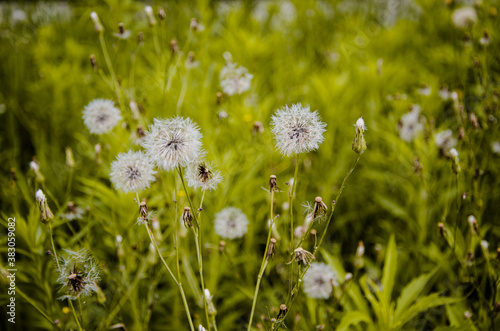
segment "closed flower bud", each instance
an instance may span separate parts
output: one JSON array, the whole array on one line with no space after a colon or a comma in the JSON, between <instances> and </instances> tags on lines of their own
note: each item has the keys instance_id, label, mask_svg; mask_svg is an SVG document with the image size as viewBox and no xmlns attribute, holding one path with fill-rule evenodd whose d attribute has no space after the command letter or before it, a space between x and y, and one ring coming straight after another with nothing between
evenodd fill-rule
<instances>
[{"instance_id":1,"label":"closed flower bud","mask_svg":"<svg viewBox=\"0 0 500 331\"><path fill-rule=\"evenodd\" d=\"M145 8L145 12L148 19L148 23L152 26L157 24L156 18L155 18L152 7L150 6L146 6Z\"/></svg>"},{"instance_id":2,"label":"closed flower bud","mask_svg":"<svg viewBox=\"0 0 500 331\"><path fill-rule=\"evenodd\" d=\"M48 205L47 200L44 194L40 189L36 193L36 199L39 207L40 213L40 215L42 223L50 223L54 218L54 216L50 209Z\"/></svg>"},{"instance_id":3,"label":"closed flower bud","mask_svg":"<svg viewBox=\"0 0 500 331\"><path fill-rule=\"evenodd\" d=\"M193 219L193 215L192 215L190 207L185 207L184 210L182 218L185 226L187 227L191 227L192 229L193 225L192 221Z\"/></svg>"},{"instance_id":4,"label":"closed flower bud","mask_svg":"<svg viewBox=\"0 0 500 331\"><path fill-rule=\"evenodd\" d=\"M274 255L274 254L275 245L277 241L275 238L271 238L267 253L266 259L272 258Z\"/></svg>"},{"instance_id":5,"label":"closed flower bud","mask_svg":"<svg viewBox=\"0 0 500 331\"><path fill-rule=\"evenodd\" d=\"M452 169L455 174L456 174L460 173L461 169L460 167L458 153L456 149L454 148L452 148L449 152L452 162Z\"/></svg>"},{"instance_id":6,"label":"closed flower bud","mask_svg":"<svg viewBox=\"0 0 500 331\"><path fill-rule=\"evenodd\" d=\"M74 168L75 164L75 161L73 156L72 149L69 147L67 147L65 151L66 157L66 165L70 168Z\"/></svg>"},{"instance_id":7,"label":"closed flower bud","mask_svg":"<svg viewBox=\"0 0 500 331\"><path fill-rule=\"evenodd\" d=\"M353 141L352 146L353 151L357 153L358 154L362 154L367 148L366 141L364 137L364 132L366 129L366 127L363 119L361 117L356 121L355 128L355 137Z\"/></svg>"},{"instance_id":8,"label":"closed flower bud","mask_svg":"<svg viewBox=\"0 0 500 331\"><path fill-rule=\"evenodd\" d=\"M102 25L96 12L92 12L90 15L90 17L94 24L94 30L97 32L102 32L104 29Z\"/></svg>"}]
</instances>

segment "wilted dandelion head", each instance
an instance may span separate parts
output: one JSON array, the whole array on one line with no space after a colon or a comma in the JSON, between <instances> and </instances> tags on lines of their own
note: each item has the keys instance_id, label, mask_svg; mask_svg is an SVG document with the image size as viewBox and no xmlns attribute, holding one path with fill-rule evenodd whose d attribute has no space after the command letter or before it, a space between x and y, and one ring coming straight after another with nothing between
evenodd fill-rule
<instances>
[{"instance_id":1,"label":"wilted dandelion head","mask_svg":"<svg viewBox=\"0 0 500 331\"><path fill-rule=\"evenodd\" d=\"M60 263L59 277L58 277L57 281L61 286L60 292L66 293L60 299L62 300L67 298L73 300L77 299L81 295L85 296L98 291L97 283L99 280L99 272L95 262L85 248L78 251L71 251L67 250Z\"/></svg>"},{"instance_id":2,"label":"wilted dandelion head","mask_svg":"<svg viewBox=\"0 0 500 331\"><path fill-rule=\"evenodd\" d=\"M147 156L141 151L136 152L131 151L119 154L116 160L112 162L111 167L112 171L110 175L111 180L117 189L122 189L125 193L132 192L138 192L148 187L153 180L154 182L156 172L153 165Z\"/></svg>"},{"instance_id":3,"label":"wilted dandelion head","mask_svg":"<svg viewBox=\"0 0 500 331\"><path fill-rule=\"evenodd\" d=\"M420 113L421 109L419 105L413 105L411 111L403 115L400 120L398 124L399 133L401 139L407 142L414 140L418 133L423 130L423 125L421 119Z\"/></svg>"},{"instance_id":4,"label":"wilted dandelion head","mask_svg":"<svg viewBox=\"0 0 500 331\"><path fill-rule=\"evenodd\" d=\"M84 213L84 209L80 207L75 205L71 200L67 205L67 212L65 213L60 214L61 217L66 219L70 221L73 220L80 219L82 218Z\"/></svg>"},{"instance_id":5,"label":"wilted dandelion head","mask_svg":"<svg viewBox=\"0 0 500 331\"><path fill-rule=\"evenodd\" d=\"M149 126L149 130L143 139L142 146L146 149L146 153L157 166L166 170L171 170L179 166L186 166L197 158L200 154L202 145L201 140L202 136L197 125L188 118L176 117L171 119L155 119L153 124Z\"/></svg>"},{"instance_id":6,"label":"wilted dandelion head","mask_svg":"<svg viewBox=\"0 0 500 331\"><path fill-rule=\"evenodd\" d=\"M113 100L99 99L95 99L88 104L84 108L83 116L84 122L87 127L91 133L98 134L103 134L108 132L112 130L118 123L122 118L120 110L115 107Z\"/></svg>"},{"instance_id":7,"label":"wilted dandelion head","mask_svg":"<svg viewBox=\"0 0 500 331\"><path fill-rule=\"evenodd\" d=\"M457 28L463 29L467 28L472 25L474 25L477 21L477 14L474 8L466 6L466 7L459 8L454 11L452 15L452 19L454 24Z\"/></svg>"},{"instance_id":8,"label":"wilted dandelion head","mask_svg":"<svg viewBox=\"0 0 500 331\"><path fill-rule=\"evenodd\" d=\"M290 106L286 106L277 110L271 121L272 131L275 136L276 146L281 153L287 156L312 151L317 149L324 139L323 134L326 130L325 129L326 124L322 122L317 111L310 111L310 106L303 107L300 103Z\"/></svg>"},{"instance_id":9,"label":"wilted dandelion head","mask_svg":"<svg viewBox=\"0 0 500 331\"><path fill-rule=\"evenodd\" d=\"M335 282L335 275L331 268L327 264L321 263L312 263L304 278L303 283L303 287L304 291L310 298L321 299L327 299L331 294L333 286Z\"/></svg>"},{"instance_id":10,"label":"wilted dandelion head","mask_svg":"<svg viewBox=\"0 0 500 331\"><path fill-rule=\"evenodd\" d=\"M239 208L232 207L225 208L215 215L215 232L220 236L227 239L233 239L242 237L247 231L248 224L249 222L246 216Z\"/></svg>"},{"instance_id":11,"label":"wilted dandelion head","mask_svg":"<svg viewBox=\"0 0 500 331\"><path fill-rule=\"evenodd\" d=\"M453 132L449 129L447 129L436 134L434 139L437 146L438 147L444 150L448 150L452 148L457 145L457 141L453 136Z\"/></svg>"},{"instance_id":12,"label":"wilted dandelion head","mask_svg":"<svg viewBox=\"0 0 500 331\"><path fill-rule=\"evenodd\" d=\"M200 188L203 190L211 190L215 189L218 184L223 180L222 176L218 170L214 169L212 165L204 162L194 162L187 166L186 177L188 186L195 188Z\"/></svg>"},{"instance_id":13,"label":"wilted dandelion head","mask_svg":"<svg viewBox=\"0 0 500 331\"><path fill-rule=\"evenodd\" d=\"M239 66L236 63L228 62L222 69L220 73L220 85L223 92L229 96L237 94L241 94L249 90L251 85L251 81L253 77L248 71L245 67Z\"/></svg>"}]
</instances>

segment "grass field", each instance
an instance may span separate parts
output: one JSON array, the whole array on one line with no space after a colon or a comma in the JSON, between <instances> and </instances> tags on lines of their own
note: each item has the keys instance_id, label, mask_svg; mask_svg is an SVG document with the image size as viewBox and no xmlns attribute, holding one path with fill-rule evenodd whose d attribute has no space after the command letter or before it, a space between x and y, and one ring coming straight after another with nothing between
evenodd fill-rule
<instances>
[{"instance_id":1,"label":"grass field","mask_svg":"<svg viewBox=\"0 0 500 331\"><path fill-rule=\"evenodd\" d=\"M500 328L500 177L499 85L500 79L500 4L495 1L422 0L264 1L88 1L70 2L26 2L0 4L0 189L1 229L0 236L1 330L406 330L496 330Z\"/></svg>"}]
</instances>

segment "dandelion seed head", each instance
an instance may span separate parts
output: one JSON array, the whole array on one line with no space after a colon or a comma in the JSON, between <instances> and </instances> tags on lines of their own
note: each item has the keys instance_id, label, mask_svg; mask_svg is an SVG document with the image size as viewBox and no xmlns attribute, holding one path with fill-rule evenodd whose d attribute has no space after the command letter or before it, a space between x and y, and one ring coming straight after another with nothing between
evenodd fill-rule
<instances>
[{"instance_id":1,"label":"dandelion seed head","mask_svg":"<svg viewBox=\"0 0 500 331\"><path fill-rule=\"evenodd\" d=\"M216 188L223 178L219 171L215 169L212 165L204 162L194 162L187 166L186 177L188 186L195 188L200 188L203 190L212 190Z\"/></svg>"},{"instance_id":2,"label":"dandelion seed head","mask_svg":"<svg viewBox=\"0 0 500 331\"><path fill-rule=\"evenodd\" d=\"M419 132L423 131L423 125L421 119L420 113L421 109L419 105L413 105L411 111L407 113L402 116L400 121L398 124L399 133L401 139L407 142L410 142L415 139Z\"/></svg>"},{"instance_id":3,"label":"dandelion seed head","mask_svg":"<svg viewBox=\"0 0 500 331\"><path fill-rule=\"evenodd\" d=\"M116 160L112 162L111 167L112 171L110 175L111 180L116 188L122 190L126 193L131 192L138 192L150 186L150 183L154 181L156 172L154 169L153 165L149 159L143 152L140 151L136 152L130 151L128 152L119 154Z\"/></svg>"},{"instance_id":4,"label":"dandelion seed head","mask_svg":"<svg viewBox=\"0 0 500 331\"><path fill-rule=\"evenodd\" d=\"M454 24L457 28L464 29L468 28L469 26L474 25L477 21L477 15L476 10L472 7L465 6L457 9L453 12L452 16L452 20Z\"/></svg>"},{"instance_id":5,"label":"dandelion seed head","mask_svg":"<svg viewBox=\"0 0 500 331\"><path fill-rule=\"evenodd\" d=\"M326 124L322 122L317 111L310 111L310 106L303 107L300 103L290 106L286 106L277 110L271 121L272 128L271 130L274 135L277 149L283 154L287 156L308 152L318 149L324 139L323 134L325 131Z\"/></svg>"},{"instance_id":6,"label":"dandelion seed head","mask_svg":"<svg viewBox=\"0 0 500 331\"><path fill-rule=\"evenodd\" d=\"M99 280L99 271L95 262L85 248L78 251L73 251L65 250L66 254L62 256L60 264L59 276L57 281L61 286L60 292L65 293L60 299L62 300L67 298L73 300L77 299L80 296L86 296L98 291L97 283Z\"/></svg>"},{"instance_id":7,"label":"dandelion seed head","mask_svg":"<svg viewBox=\"0 0 500 331\"><path fill-rule=\"evenodd\" d=\"M332 292L333 286L331 285L335 283L335 275L331 268L327 264L323 263L312 263L304 278L303 283L303 287L304 291L310 298L319 299L328 299Z\"/></svg>"},{"instance_id":8,"label":"dandelion seed head","mask_svg":"<svg viewBox=\"0 0 500 331\"><path fill-rule=\"evenodd\" d=\"M171 119L155 119L153 124L149 126L149 130L143 139L142 146L146 149L146 153L151 160L159 167L165 170L171 170L179 166L186 166L195 160L200 156L202 143L201 142L202 135L199 130L198 126L188 118L176 117Z\"/></svg>"},{"instance_id":9,"label":"dandelion seed head","mask_svg":"<svg viewBox=\"0 0 500 331\"><path fill-rule=\"evenodd\" d=\"M249 221L245 214L239 209L234 207L225 208L215 215L215 232L220 236L226 239L233 239L240 238L246 233L248 229L248 225Z\"/></svg>"},{"instance_id":10,"label":"dandelion seed head","mask_svg":"<svg viewBox=\"0 0 500 331\"><path fill-rule=\"evenodd\" d=\"M241 94L249 90L251 86L251 82L253 75L249 73L247 69L234 63L228 61L228 63L222 69L220 73L220 84L222 91L226 94L230 96L237 94Z\"/></svg>"},{"instance_id":11,"label":"dandelion seed head","mask_svg":"<svg viewBox=\"0 0 500 331\"><path fill-rule=\"evenodd\" d=\"M36 199L39 203L42 202L46 201L46 198L42 190L40 188L36 193L35 195Z\"/></svg>"},{"instance_id":12,"label":"dandelion seed head","mask_svg":"<svg viewBox=\"0 0 500 331\"><path fill-rule=\"evenodd\" d=\"M95 99L88 104L84 108L83 116L84 122L87 127L91 133L98 134L103 134L108 132L112 130L118 123L122 118L120 110L115 107L113 101L104 99Z\"/></svg>"},{"instance_id":13,"label":"dandelion seed head","mask_svg":"<svg viewBox=\"0 0 500 331\"><path fill-rule=\"evenodd\" d=\"M434 139L437 147L438 147L444 150L448 150L452 148L457 144L457 139L453 138L453 134L452 130L448 129L447 129L436 134Z\"/></svg>"}]
</instances>

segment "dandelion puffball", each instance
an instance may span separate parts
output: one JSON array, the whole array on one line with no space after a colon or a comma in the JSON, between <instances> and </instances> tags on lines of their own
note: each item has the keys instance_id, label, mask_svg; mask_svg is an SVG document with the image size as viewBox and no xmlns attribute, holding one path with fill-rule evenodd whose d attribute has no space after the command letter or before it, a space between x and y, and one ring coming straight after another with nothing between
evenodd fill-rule
<instances>
[{"instance_id":1,"label":"dandelion puffball","mask_svg":"<svg viewBox=\"0 0 500 331\"><path fill-rule=\"evenodd\" d=\"M303 287L304 291L310 298L319 299L328 299L331 294L335 280L335 275L331 268L327 264L321 263L312 263L304 278L303 283Z\"/></svg>"},{"instance_id":2,"label":"dandelion puffball","mask_svg":"<svg viewBox=\"0 0 500 331\"><path fill-rule=\"evenodd\" d=\"M215 215L215 232L220 236L227 239L232 239L241 238L247 231L248 224L249 222L246 216L239 208L232 207L225 208Z\"/></svg>"},{"instance_id":3,"label":"dandelion puffball","mask_svg":"<svg viewBox=\"0 0 500 331\"><path fill-rule=\"evenodd\" d=\"M241 94L249 90L251 86L251 82L253 75L249 73L245 67L239 66L235 63L230 62L220 71L220 85L223 92L229 96L237 94Z\"/></svg>"},{"instance_id":4,"label":"dandelion puffball","mask_svg":"<svg viewBox=\"0 0 500 331\"><path fill-rule=\"evenodd\" d=\"M188 118L176 117L171 119L154 119L154 124L150 125L148 131L142 141L142 145L146 150L147 156L159 167L165 170L172 170L179 166L186 166L198 158L201 152L202 145L201 140L202 136L197 125Z\"/></svg>"},{"instance_id":5,"label":"dandelion puffball","mask_svg":"<svg viewBox=\"0 0 500 331\"><path fill-rule=\"evenodd\" d=\"M304 107L299 103L290 107L286 106L277 110L271 121L272 131L274 135L277 149L283 154L287 156L300 153L309 152L317 149L324 139L323 134L325 131L326 124L322 122L320 117L317 111L311 111L309 106Z\"/></svg>"},{"instance_id":6,"label":"dandelion puffball","mask_svg":"<svg viewBox=\"0 0 500 331\"><path fill-rule=\"evenodd\" d=\"M87 127L91 133L98 134L103 134L108 132L112 130L118 123L122 118L120 110L115 107L113 100L99 99L95 99L88 104L84 108L83 116L84 122Z\"/></svg>"},{"instance_id":7,"label":"dandelion puffball","mask_svg":"<svg viewBox=\"0 0 500 331\"><path fill-rule=\"evenodd\" d=\"M222 176L218 170L215 170L213 166L204 162L194 162L187 166L186 177L188 186L195 188L200 188L203 190L211 190L215 189L218 184L223 180Z\"/></svg>"},{"instance_id":8,"label":"dandelion puffball","mask_svg":"<svg viewBox=\"0 0 500 331\"><path fill-rule=\"evenodd\" d=\"M148 187L155 179L154 175L156 174L153 165L146 155L142 152L136 152L130 151L128 152L119 154L116 160L112 162L111 167L112 171L110 175L111 180L117 189L122 189L125 193L132 192L138 192Z\"/></svg>"}]
</instances>

